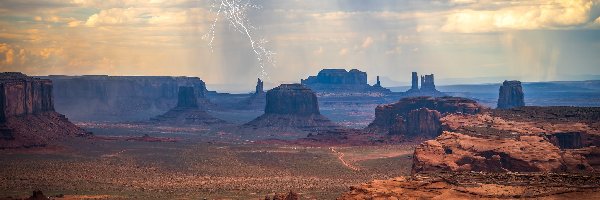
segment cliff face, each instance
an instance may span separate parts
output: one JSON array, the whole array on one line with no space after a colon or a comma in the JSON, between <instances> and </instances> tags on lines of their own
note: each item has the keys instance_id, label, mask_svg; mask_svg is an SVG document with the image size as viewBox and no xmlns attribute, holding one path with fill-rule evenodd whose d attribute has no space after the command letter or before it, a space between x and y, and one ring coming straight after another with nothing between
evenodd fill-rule
<instances>
[{"instance_id":1,"label":"cliff face","mask_svg":"<svg viewBox=\"0 0 600 200\"><path fill-rule=\"evenodd\" d=\"M193 87L184 86L180 86L182 87L179 87L178 96L178 100L177 107L184 108L198 108L197 98L195 94L194 89Z\"/></svg>"},{"instance_id":2,"label":"cliff face","mask_svg":"<svg viewBox=\"0 0 600 200\"><path fill-rule=\"evenodd\" d=\"M499 92L499 97L498 101L497 106L500 109L508 109L516 107L520 107L525 105L524 100L524 95L520 81L504 81L502 86L500 87Z\"/></svg>"},{"instance_id":3,"label":"cliff face","mask_svg":"<svg viewBox=\"0 0 600 200\"><path fill-rule=\"evenodd\" d=\"M409 137L418 137L433 138L441 134L442 130L440 121L441 115L438 111L434 110L430 110L426 108L419 108L421 109L414 110L408 113L407 120L406 128L406 132Z\"/></svg>"},{"instance_id":4,"label":"cliff face","mask_svg":"<svg viewBox=\"0 0 600 200\"><path fill-rule=\"evenodd\" d=\"M54 91L56 110L76 120L128 121L142 120L146 120L151 117L165 112L177 105L178 93L179 86L185 86L192 87L195 93L197 98L202 99L206 92L205 82L196 77L130 76L48 76L54 83Z\"/></svg>"},{"instance_id":5,"label":"cliff face","mask_svg":"<svg viewBox=\"0 0 600 200\"><path fill-rule=\"evenodd\" d=\"M373 132L396 134L411 136L422 136L426 137L439 135L439 119L442 114L453 113L477 114L484 108L476 102L469 99L457 97L441 97L437 98L429 97L412 97L402 99L398 103L377 106L375 110L375 119L366 129ZM426 110L421 109L426 107Z\"/></svg>"},{"instance_id":6,"label":"cliff face","mask_svg":"<svg viewBox=\"0 0 600 200\"><path fill-rule=\"evenodd\" d=\"M5 72L0 74L0 122L4 121L9 117L31 114L48 111L53 111L52 84L51 80L46 80L29 77L20 73Z\"/></svg>"},{"instance_id":7,"label":"cliff face","mask_svg":"<svg viewBox=\"0 0 600 200\"><path fill-rule=\"evenodd\" d=\"M26 147L43 146L47 144L51 141L74 135L84 134L84 131L75 126L62 115L54 112L54 108L52 94L52 81L37 78L29 77L21 73L0 73L0 148L17 148Z\"/></svg>"},{"instance_id":8,"label":"cliff face","mask_svg":"<svg viewBox=\"0 0 600 200\"><path fill-rule=\"evenodd\" d=\"M299 84L283 84L273 89L268 91L266 95L266 101L265 114L283 114L306 115L320 114L316 94L309 89Z\"/></svg>"}]
</instances>

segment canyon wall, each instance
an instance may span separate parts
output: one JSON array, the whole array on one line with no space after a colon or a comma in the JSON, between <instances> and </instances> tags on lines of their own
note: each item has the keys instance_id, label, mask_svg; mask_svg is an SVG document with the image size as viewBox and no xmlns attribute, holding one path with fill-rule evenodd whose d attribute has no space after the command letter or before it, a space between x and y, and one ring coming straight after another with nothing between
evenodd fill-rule
<instances>
[{"instance_id":1,"label":"canyon wall","mask_svg":"<svg viewBox=\"0 0 600 200\"><path fill-rule=\"evenodd\" d=\"M146 120L153 116L164 113L177 105L178 93L179 86L185 86L192 87L197 99L202 100L207 92L205 83L197 77L178 77L156 76L111 76L100 75L96 76L48 76L54 83L54 88L55 106L56 110L66 115L75 120L86 121L133 121Z\"/></svg>"},{"instance_id":2,"label":"canyon wall","mask_svg":"<svg viewBox=\"0 0 600 200\"><path fill-rule=\"evenodd\" d=\"M0 76L0 122L4 121L9 117L25 115L54 110L52 94L52 81L29 77L21 73L7 72L2 72Z\"/></svg>"}]
</instances>

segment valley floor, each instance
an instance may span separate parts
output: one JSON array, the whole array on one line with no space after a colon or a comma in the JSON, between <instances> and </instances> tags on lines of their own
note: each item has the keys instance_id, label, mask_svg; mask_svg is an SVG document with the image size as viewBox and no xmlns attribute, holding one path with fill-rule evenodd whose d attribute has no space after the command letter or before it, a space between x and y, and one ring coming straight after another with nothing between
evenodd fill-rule
<instances>
[{"instance_id":1,"label":"valley floor","mask_svg":"<svg viewBox=\"0 0 600 200\"><path fill-rule=\"evenodd\" d=\"M271 144L256 144L251 142L229 143L202 140L193 135L179 136L177 142L157 142L129 141L118 138L114 140L77 138L60 144L37 149L7 150L0 151L0 197L27 197L34 190L41 190L48 196L63 194L65 197L80 198L88 197L138 199L261 199L270 194L294 191L309 199L333 199L348 191L350 186L378 179L385 179L410 174L414 145L357 146L353 147L313 147ZM109 128L99 132L112 132ZM137 134L144 134L139 131L131 131ZM161 136L169 135L165 132Z\"/></svg>"}]
</instances>

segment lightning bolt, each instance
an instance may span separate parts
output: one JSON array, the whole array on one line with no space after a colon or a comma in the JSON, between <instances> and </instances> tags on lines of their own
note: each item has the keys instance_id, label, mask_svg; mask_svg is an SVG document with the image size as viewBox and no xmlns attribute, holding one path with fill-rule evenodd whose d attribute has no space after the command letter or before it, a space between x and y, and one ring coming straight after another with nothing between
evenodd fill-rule
<instances>
[{"instance_id":1,"label":"lightning bolt","mask_svg":"<svg viewBox=\"0 0 600 200\"><path fill-rule=\"evenodd\" d=\"M220 17L228 21L230 28L240 33L247 39L258 62L261 71L259 75L262 78L269 77L265 69L265 65L268 64L275 66L275 62L273 58L275 53L267 48L268 41L263 38L256 39L252 31L257 28L252 26L247 16L248 9L261 9L261 6L253 4L248 0L244 2L241 0L211 0L211 7L210 11L215 13L216 15L207 33L203 37L203 39L207 40L212 53L213 50L213 44L215 37L215 30Z\"/></svg>"}]
</instances>

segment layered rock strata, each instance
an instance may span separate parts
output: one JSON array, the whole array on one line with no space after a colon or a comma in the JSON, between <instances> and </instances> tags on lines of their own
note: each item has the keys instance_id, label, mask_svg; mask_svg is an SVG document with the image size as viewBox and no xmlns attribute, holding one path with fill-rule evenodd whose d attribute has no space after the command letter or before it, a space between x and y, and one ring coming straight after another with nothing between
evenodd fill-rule
<instances>
[{"instance_id":1,"label":"layered rock strata","mask_svg":"<svg viewBox=\"0 0 600 200\"><path fill-rule=\"evenodd\" d=\"M84 135L87 133L71 123L65 116L55 112L54 109L52 92L53 86L51 81L27 76L21 73L11 72L5 72L0 74L0 148L14 148L44 146L51 142L73 136Z\"/></svg>"}]
</instances>

